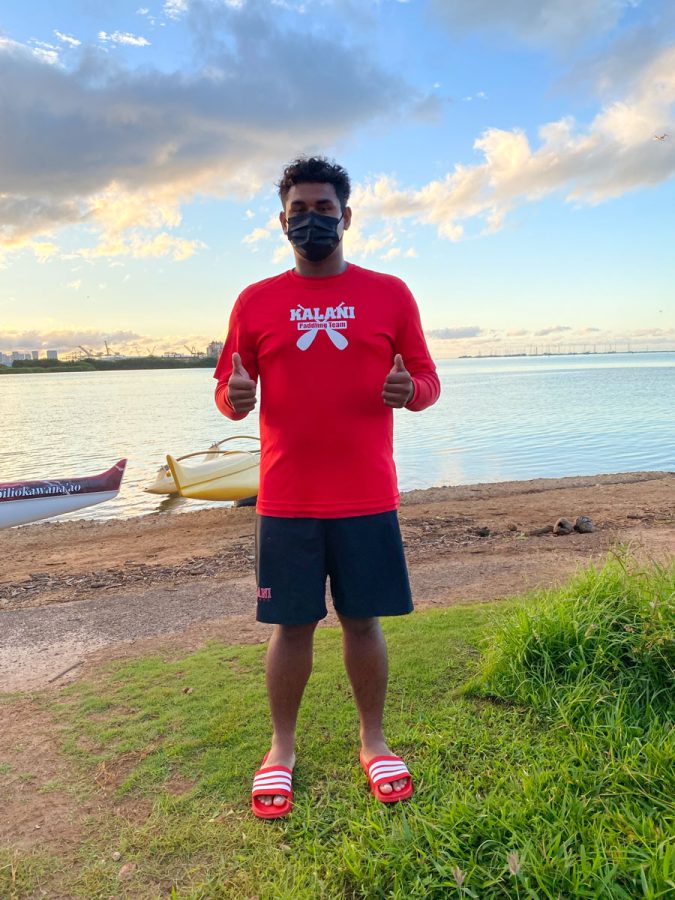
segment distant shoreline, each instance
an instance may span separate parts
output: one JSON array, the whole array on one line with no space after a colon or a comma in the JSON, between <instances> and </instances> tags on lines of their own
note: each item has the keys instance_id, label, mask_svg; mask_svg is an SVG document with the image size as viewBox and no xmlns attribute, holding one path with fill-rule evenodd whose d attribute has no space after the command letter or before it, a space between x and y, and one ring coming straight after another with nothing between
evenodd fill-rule
<instances>
[{"instance_id":1,"label":"distant shoreline","mask_svg":"<svg viewBox=\"0 0 675 900\"><path fill-rule=\"evenodd\" d=\"M214 368L219 360L215 357L131 357L110 361L98 358L84 358L80 361L66 362L59 360L18 360L11 366L0 365L0 375L9 374L40 374L46 372L80 372L171 369ZM662 349L561 352L523 353L465 354L455 357L438 357L437 362L461 359L522 359L591 356L612 356L675 353L675 348Z\"/></svg>"},{"instance_id":2,"label":"distant shoreline","mask_svg":"<svg viewBox=\"0 0 675 900\"><path fill-rule=\"evenodd\" d=\"M675 349L671 348L663 349L621 350L589 351L556 351L536 353L531 353L520 352L516 353L486 354L464 354L454 358L461 359L494 359L517 358L532 358L572 356L621 355L638 355L660 353L675 353Z\"/></svg>"},{"instance_id":3,"label":"distant shoreline","mask_svg":"<svg viewBox=\"0 0 675 900\"><path fill-rule=\"evenodd\" d=\"M214 357L194 357L188 358L156 357L132 357L110 361L96 358L86 358L76 362L63 362L59 360L18 360L10 367L0 365L0 374L41 374L47 372L82 372L138 370L176 369L199 368L215 368L218 360Z\"/></svg>"}]
</instances>

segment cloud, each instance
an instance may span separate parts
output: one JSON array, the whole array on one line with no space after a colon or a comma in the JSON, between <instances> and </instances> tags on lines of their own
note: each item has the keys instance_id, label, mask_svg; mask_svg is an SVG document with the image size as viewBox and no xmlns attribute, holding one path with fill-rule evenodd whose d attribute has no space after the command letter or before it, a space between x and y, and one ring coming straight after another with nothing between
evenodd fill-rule
<instances>
[{"instance_id":1,"label":"cloud","mask_svg":"<svg viewBox=\"0 0 675 900\"><path fill-rule=\"evenodd\" d=\"M429 338L443 340L449 340L471 338L475 337L484 333L482 328L475 326L464 326L466 327L445 328L428 331L426 333Z\"/></svg>"},{"instance_id":2,"label":"cloud","mask_svg":"<svg viewBox=\"0 0 675 900\"><path fill-rule=\"evenodd\" d=\"M33 329L21 331L3 331L0 335L0 350L18 350L22 348L58 348L64 350L74 350L81 344L87 347L103 346L104 339L112 345L123 344L143 339L141 335L131 331L104 332L92 330L63 330L41 331Z\"/></svg>"},{"instance_id":3,"label":"cloud","mask_svg":"<svg viewBox=\"0 0 675 900\"><path fill-rule=\"evenodd\" d=\"M72 47L76 47L81 45L81 41L77 39L72 36L65 34L55 29L54 32L55 36L62 42Z\"/></svg>"},{"instance_id":4,"label":"cloud","mask_svg":"<svg viewBox=\"0 0 675 900\"><path fill-rule=\"evenodd\" d=\"M81 248L75 255L88 260L104 257L126 256L137 259L170 257L175 261L182 261L191 257L199 249L205 246L202 242L173 236L164 231L151 237L137 233L126 236L111 237L102 241L93 248Z\"/></svg>"},{"instance_id":5,"label":"cloud","mask_svg":"<svg viewBox=\"0 0 675 900\"><path fill-rule=\"evenodd\" d=\"M37 242L37 241L32 244L32 249L39 262L45 262L56 255L58 251L57 245L51 242L43 241Z\"/></svg>"},{"instance_id":6,"label":"cloud","mask_svg":"<svg viewBox=\"0 0 675 900\"><path fill-rule=\"evenodd\" d=\"M97 36L101 42L111 42L124 45L143 47L150 46L150 42L144 37L134 35L130 33L122 33L118 31L109 34L104 31L100 31Z\"/></svg>"},{"instance_id":7,"label":"cloud","mask_svg":"<svg viewBox=\"0 0 675 900\"><path fill-rule=\"evenodd\" d=\"M53 66L59 62L59 55L57 50L53 49L46 49L42 47L35 47L32 52L35 57L42 62Z\"/></svg>"},{"instance_id":8,"label":"cloud","mask_svg":"<svg viewBox=\"0 0 675 900\"><path fill-rule=\"evenodd\" d=\"M617 331L611 328L552 326L543 328L536 332L525 328L513 328L505 330L469 326L465 327L443 328L425 332L433 356L437 358L449 358L465 355L527 355L570 352L581 353L612 350L675 349L675 328L646 327L641 329Z\"/></svg>"},{"instance_id":9,"label":"cloud","mask_svg":"<svg viewBox=\"0 0 675 900\"><path fill-rule=\"evenodd\" d=\"M387 251L379 257L383 260L389 260L398 257L401 253L401 249L398 247L392 247Z\"/></svg>"},{"instance_id":10,"label":"cloud","mask_svg":"<svg viewBox=\"0 0 675 900\"><path fill-rule=\"evenodd\" d=\"M675 141L652 141L655 131L675 133L675 49L675 45L665 49L644 67L627 95L605 105L586 128L579 127L570 116L539 127L538 146L533 147L524 131L489 128L474 143L475 149L483 155L483 162L473 165L457 164L452 172L417 189L403 189L389 176L383 176L370 183L356 186L351 202L361 219L372 220L384 218L391 222L408 218L434 226L442 239L458 240L465 235L465 221L476 220L482 224L482 234L494 233L502 228L507 216L516 206L560 192L576 204L596 204L624 194L634 189L663 183L675 176Z\"/></svg>"},{"instance_id":11,"label":"cloud","mask_svg":"<svg viewBox=\"0 0 675 900\"><path fill-rule=\"evenodd\" d=\"M531 44L570 44L576 41L584 41L609 31L617 24L626 10L639 4L640 0L584 0L578 3L570 0L477 0L431 0L430 9L433 16L438 20L453 34L463 31L489 31L504 32Z\"/></svg>"},{"instance_id":12,"label":"cloud","mask_svg":"<svg viewBox=\"0 0 675 900\"><path fill-rule=\"evenodd\" d=\"M256 227L242 239L242 243L252 245L256 244L263 240L267 240L271 239L272 235L271 231L269 229L261 227Z\"/></svg>"},{"instance_id":13,"label":"cloud","mask_svg":"<svg viewBox=\"0 0 675 900\"><path fill-rule=\"evenodd\" d=\"M188 4L187 0L165 0L163 8L165 15L169 18L176 20L180 18L187 13L188 8Z\"/></svg>"},{"instance_id":14,"label":"cloud","mask_svg":"<svg viewBox=\"0 0 675 900\"><path fill-rule=\"evenodd\" d=\"M100 48L88 47L71 67L41 66L27 47L0 37L0 82L3 86L3 103L0 112L0 170L4 174L0 204L11 207L12 215L0 232L0 248L19 249L40 235L50 235L67 226L78 225L101 235L101 246L122 246L116 239L126 229L179 228L181 206L198 196L247 198L278 176L281 164L299 153L320 151L339 142L361 125L406 114L423 98L400 77L378 66L360 46L348 45L337 33L305 32L282 26L266 4L252 3L238 9L230 5L193 3L187 21L194 37L196 68L184 74L145 67L130 70L126 61L103 55ZM316 60L330 58L331 65L318 68L310 80L305 75ZM103 32L106 41L125 42L127 35ZM315 112L323 109L322 129L317 133Z\"/></svg>"},{"instance_id":15,"label":"cloud","mask_svg":"<svg viewBox=\"0 0 675 900\"><path fill-rule=\"evenodd\" d=\"M187 354L186 345L205 352L208 343L215 338L223 337L218 332L210 334L141 334L130 330L104 331L97 329L59 329L39 331L34 329L19 331L3 331L0 335L0 351L5 352L17 351L26 352L37 349L44 352L48 349L58 349L60 359L64 359L73 354L80 355L83 347L97 355L104 356L106 340L112 354L139 355L171 353Z\"/></svg>"},{"instance_id":16,"label":"cloud","mask_svg":"<svg viewBox=\"0 0 675 900\"><path fill-rule=\"evenodd\" d=\"M675 32L675 6L668 0L653 0L649 15L632 24L630 28L620 29L608 40L603 41L601 46L585 52L574 61L570 69L556 85L556 92L573 92L578 96L596 95L602 98L618 96L631 90L637 76L672 43Z\"/></svg>"},{"instance_id":17,"label":"cloud","mask_svg":"<svg viewBox=\"0 0 675 900\"><path fill-rule=\"evenodd\" d=\"M396 240L396 233L393 227L389 224L385 227L374 231L365 228L365 220L360 222L360 212L353 221L349 230L345 232L344 240L346 253L350 256L364 259L376 255L381 257L386 252L390 252Z\"/></svg>"},{"instance_id":18,"label":"cloud","mask_svg":"<svg viewBox=\"0 0 675 900\"><path fill-rule=\"evenodd\" d=\"M561 333L572 331L572 328L569 326L562 326L558 325L545 328L534 332L534 336L547 336L555 334L563 334Z\"/></svg>"},{"instance_id":19,"label":"cloud","mask_svg":"<svg viewBox=\"0 0 675 900\"><path fill-rule=\"evenodd\" d=\"M58 47L48 43L40 41L32 40L27 44L23 44L6 37L0 34L0 56L4 54L21 54L29 58L31 57L40 63L52 66L59 63Z\"/></svg>"},{"instance_id":20,"label":"cloud","mask_svg":"<svg viewBox=\"0 0 675 900\"><path fill-rule=\"evenodd\" d=\"M82 215L79 205L75 201L67 200L53 200L0 193L0 246L9 249L21 246L37 234L51 229L55 226L61 226L81 221ZM2 155L2 150L0 145L0 158Z\"/></svg>"}]
</instances>

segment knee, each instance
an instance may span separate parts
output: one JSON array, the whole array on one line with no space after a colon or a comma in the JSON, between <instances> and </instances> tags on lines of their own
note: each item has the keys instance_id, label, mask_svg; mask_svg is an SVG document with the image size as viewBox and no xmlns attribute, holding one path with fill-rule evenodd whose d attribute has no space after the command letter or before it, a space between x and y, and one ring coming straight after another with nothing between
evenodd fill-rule
<instances>
[{"instance_id":1,"label":"knee","mask_svg":"<svg viewBox=\"0 0 675 900\"><path fill-rule=\"evenodd\" d=\"M301 644L312 640L313 634L319 622L313 622L301 625L279 625L275 626L275 638L288 643Z\"/></svg>"},{"instance_id":2,"label":"knee","mask_svg":"<svg viewBox=\"0 0 675 900\"><path fill-rule=\"evenodd\" d=\"M345 635L359 637L369 637L379 635L381 632L380 620L376 617L366 618L351 618L339 615L339 618Z\"/></svg>"}]
</instances>

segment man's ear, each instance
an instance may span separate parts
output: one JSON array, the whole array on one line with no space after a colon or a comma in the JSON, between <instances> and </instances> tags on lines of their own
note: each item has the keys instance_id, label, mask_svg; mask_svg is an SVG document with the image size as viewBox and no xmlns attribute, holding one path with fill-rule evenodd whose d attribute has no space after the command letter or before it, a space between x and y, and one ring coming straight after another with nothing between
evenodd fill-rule
<instances>
[{"instance_id":1,"label":"man's ear","mask_svg":"<svg viewBox=\"0 0 675 900\"><path fill-rule=\"evenodd\" d=\"M286 216L283 210L279 215L279 220L284 234L287 234L287 230L288 228Z\"/></svg>"},{"instance_id":2,"label":"man's ear","mask_svg":"<svg viewBox=\"0 0 675 900\"><path fill-rule=\"evenodd\" d=\"M346 230L350 227L352 215L352 209L348 206L344 208L343 217L343 222L344 230Z\"/></svg>"}]
</instances>

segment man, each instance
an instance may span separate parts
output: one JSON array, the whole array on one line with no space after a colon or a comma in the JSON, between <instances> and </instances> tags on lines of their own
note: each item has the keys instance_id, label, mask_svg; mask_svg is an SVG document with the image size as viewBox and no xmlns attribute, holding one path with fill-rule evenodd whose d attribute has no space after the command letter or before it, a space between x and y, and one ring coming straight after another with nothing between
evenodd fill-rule
<instances>
[{"instance_id":1,"label":"man","mask_svg":"<svg viewBox=\"0 0 675 900\"><path fill-rule=\"evenodd\" d=\"M421 410L436 402L441 388L426 345L415 301L403 281L345 262L341 237L351 224L350 183L346 171L322 157L300 158L287 167L278 186L283 208L279 221L295 252L295 269L245 288L234 305L224 348L215 372L217 406L229 419L243 419L255 406L258 379L261 387L261 465L256 530L257 620L276 624L267 652L266 677L273 729L271 748L254 779L252 811L264 819L284 816L291 810L296 720L303 692L311 671L314 629L326 614L325 585L329 577L334 605L343 630L344 659L360 717L361 761L375 796L387 803L412 795L412 779L404 763L390 752L382 730L387 680L387 652L378 617L412 612L412 602L397 516L399 498L393 456L393 409Z\"/></svg>"}]
</instances>

